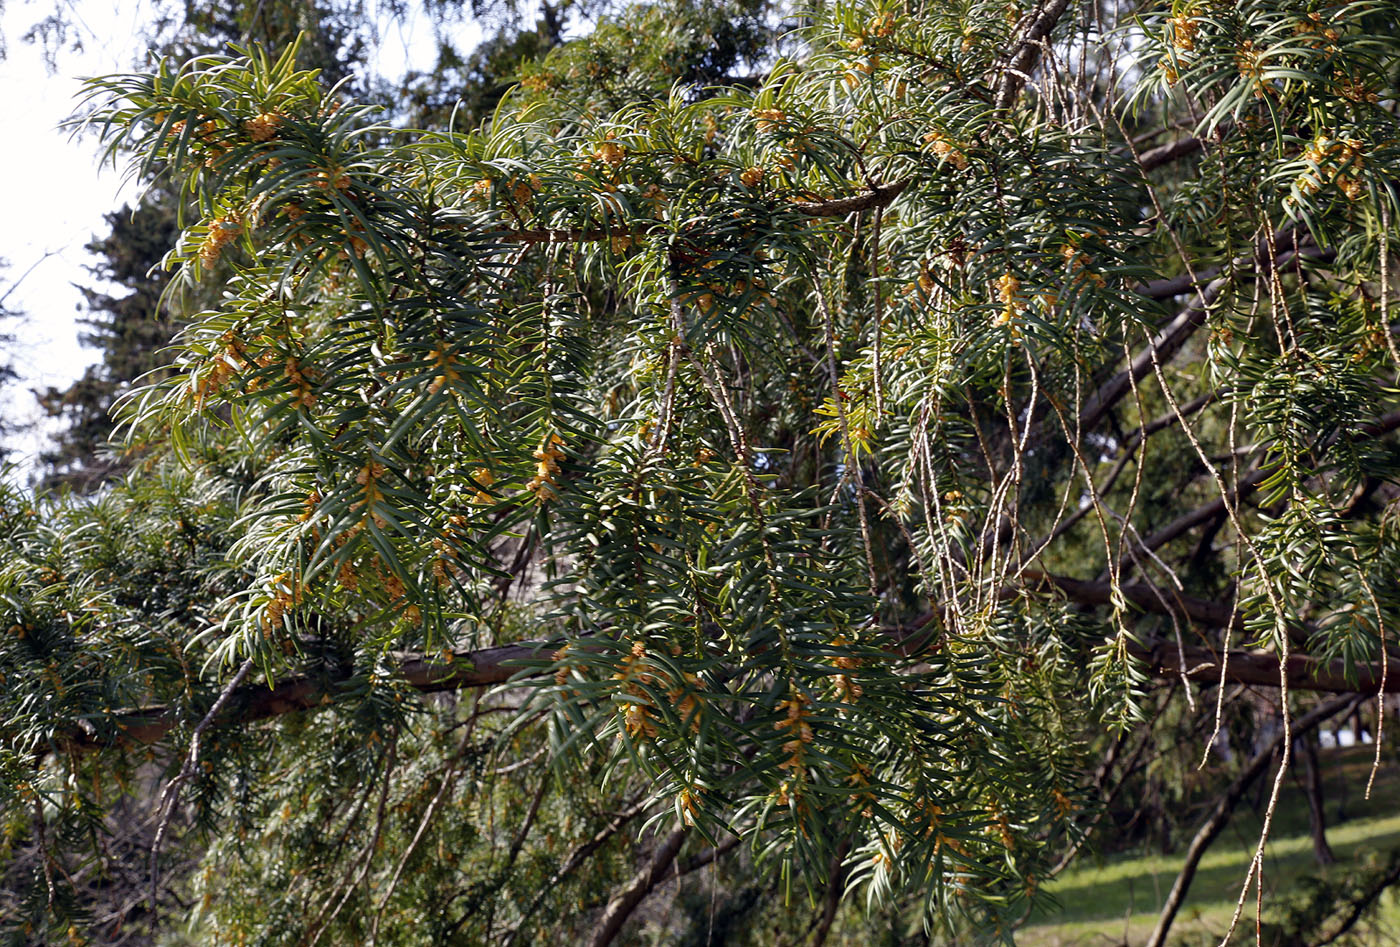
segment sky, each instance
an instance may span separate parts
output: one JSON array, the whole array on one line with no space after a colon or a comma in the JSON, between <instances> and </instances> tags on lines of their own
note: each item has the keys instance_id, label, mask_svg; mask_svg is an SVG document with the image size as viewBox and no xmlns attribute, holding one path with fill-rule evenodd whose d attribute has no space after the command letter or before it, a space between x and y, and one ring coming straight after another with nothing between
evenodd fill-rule
<instances>
[{"instance_id":1,"label":"sky","mask_svg":"<svg viewBox=\"0 0 1400 947\"><path fill-rule=\"evenodd\" d=\"M5 4L1 24L8 54L0 64L0 125L7 133L7 147L0 149L0 179L14 183L0 191L0 255L10 266L1 278L5 287L24 276L6 301L6 308L24 313L23 322L10 328L16 336L11 358L24 377L0 408L15 419L38 416L28 388L65 385L80 376L95 354L78 346L77 335L82 297L73 283L97 284L86 270L93 260L83 247L102 227L102 214L119 206L132 192L122 188L121 174L99 168L94 141L72 138L57 125L70 114L82 85L77 77L126 70L133 58L139 6L102 0L86 0L80 6L84 50L62 53L57 74L49 74L39 47L21 39L32 23L46 12L41 5L12 1ZM22 463L41 446L39 432L13 441Z\"/></svg>"},{"instance_id":2,"label":"sky","mask_svg":"<svg viewBox=\"0 0 1400 947\"><path fill-rule=\"evenodd\" d=\"M59 127L78 102L83 77L131 70L142 54L141 25L151 4L112 0L0 0L0 36L4 37L7 54L0 64L0 127L6 131L6 147L0 149L0 180L17 183L0 190L0 257L10 264L0 275L0 296L23 276L23 280L5 301L5 308L25 313L18 325L4 326L17 337L9 354L24 378L5 395L0 393L0 410L6 417L41 421L33 431L10 440L24 480L53 427L44 423L29 390L71 384L99 354L78 344L84 297L75 284L104 288L88 269L96 262L84 246L106 230L102 216L137 198L138 189L124 180L123 169L100 164L94 136L75 137ZM380 46L375 66L383 77L401 76L410 63L430 67L434 46L433 27L416 12L400 22L380 15ZM41 48L21 39L31 26L61 5L74 24L69 39L81 43L81 49L62 48L55 73L48 70ZM470 22L458 28L476 30Z\"/></svg>"}]
</instances>

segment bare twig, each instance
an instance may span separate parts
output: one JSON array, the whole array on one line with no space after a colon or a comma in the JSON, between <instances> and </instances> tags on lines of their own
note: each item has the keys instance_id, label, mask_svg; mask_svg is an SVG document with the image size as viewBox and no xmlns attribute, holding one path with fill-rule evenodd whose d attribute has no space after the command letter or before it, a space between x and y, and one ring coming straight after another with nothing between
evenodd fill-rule
<instances>
[{"instance_id":1,"label":"bare twig","mask_svg":"<svg viewBox=\"0 0 1400 947\"><path fill-rule=\"evenodd\" d=\"M1250 760L1243 770L1218 798L1214 807L1191 841L1185 859L1161 912L1156 926L1146 942L1145 947L1163 947L1175 917L1179 911L1205 852L1224 829L1236 807L1252 784L1267 771L1270 763L1284 743L1286 731L1282 731ZM1362 698L1358 696L1344 696L1325 703L1294 721L1291 729L1293 738L1303 735L1322 722L1338 713L1356 705Z\"/></svg>"},{"instance_id":2,"label":"bare twig","mask_svg":"<svg viewBox=\"0 0 1400 947\"><path fill-rule=\"evenodd\" d=\"M179 773L164 788L156 809L160 815L150 855L150 911L154 918L158 913L159 855L164 838L178 801L179 790L194 774L198 765L201 739L208 727L218 719L224 707L245 679L253 666L254 659L250 656L243 663L205 715L195 727L187 755Z\"/></svg>"}]
</instances>

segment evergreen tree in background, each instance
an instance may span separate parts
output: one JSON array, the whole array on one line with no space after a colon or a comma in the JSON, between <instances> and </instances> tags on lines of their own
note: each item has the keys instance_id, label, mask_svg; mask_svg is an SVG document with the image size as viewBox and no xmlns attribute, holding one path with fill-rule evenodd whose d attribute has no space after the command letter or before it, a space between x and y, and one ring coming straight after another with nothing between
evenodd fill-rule
<instances>
[{"instance_id":1,"label":"evergreen tree in background","mask_svg":"<svg viewBox=\"0 0 1400 947\"><path fill-rule=\"evenodd\" d=\"M13 350L14 337L11 323L21 315L6 305L15 287L14 282L0 282L0 348L5 354L0 360L0 396L14 397L13 386L19 378L10 355ZM0 468L8 461L10 450L5 441L17 432L17 424L4 412L0 412ZM0 273L8 273L8 261L0 260Z\"/></svg>"},{"instance_id":2,"label":"evergreen tree in background","mask_svg":"<svg viewBox=\"0 0 1400 947\"><path fill-rule=\"evenodd\" d=\"M98 359L71 387L37 392L42 408L61 423L50 449L41 454L43 484L87 491L99 488L124 467L120 450L108 447L114 431L112 409L117 399L137 381L167 366L167 347L189 313L212 301L187 292L164 298L168 277L161 265L177 230L181 195L156 181L135 213L128 207L105 217L112 230L86 247L101 260L93 273L125 294L116 296L86 287L84 293L90 313L81 342L98 353ZM329 83L347 80L368 68L366 53L374 46L364 3L327 4L310 0L287 0L283 2L234 4L187 4L178 9L154 5L147 25L150 56L184 59L225 50L229 43L254 40L279 50L300 36L298 63L304 67L318 69ZM60 11L44 30L59 45L68 28Z\"/></svg>"},{"instance_id":3,"label":"evergreen tree in background","mask_svg":"<svg viewBox=\"0 0 1400 947\"><path fill-rule=\"evenodd\" d=\"M99 487L121 466L106 448L113 429L111 410L115 399L137 379L156 377L150 374L167 365L166 349L180 323L176 314L160 300L169 280L158 265L177 235L172 194L152 194L135 212L126 207L105 217L112 231L86 248L101 260L94 274L127 292L119 297L87 288L83 291L92 316L83 321L88 330L80 338L84 345L100 352L100 362L88 368L80 379L64 391L50 388L38 397L49 416L59 418L64 427L54 437L55 446L41 455L49 484L61 482L85 492Z\"/></svg>"},{"instance_id":4,"label":"evergreen tree in background","mask_svg":"<svg viewBox=\"0 0 1400 947\"><path fill-rule=\"evenodd\" d=\"M308 71L296 44L166 60L152 71L93 82L94 126L170 196L169 299L188 298L169 364L118 406L135 466L89 498L0 495L0 744L4 932L15 942L161 937L172 943L707 943L1004 942L1044 903L1044 886L1104 827L1132 828L1115 799L1140 790L1158 813L1185 806L1190 750L1228 745L1235 761L1207 798L1149 944L1164 945L1199 861L1248 791L1272 814L1299 739L1365 700L1395 689L1399 475L1394 221L1400 210L1400 52L1391 3L1255 0L1187 5L843 2L809 12L791 34L770 29L782 12L666 0L603 11L543 7L540 28L437 64L474 88L480 114L457 117L420 77L402 109ZM1295 912L1279 927L1306 944L1333 940L1393 881L1385 865ZM492 79L517 51L530 51L507 92ZM1263 839L1239 882L1262 883Z\"/></svg>"}]
</instances>

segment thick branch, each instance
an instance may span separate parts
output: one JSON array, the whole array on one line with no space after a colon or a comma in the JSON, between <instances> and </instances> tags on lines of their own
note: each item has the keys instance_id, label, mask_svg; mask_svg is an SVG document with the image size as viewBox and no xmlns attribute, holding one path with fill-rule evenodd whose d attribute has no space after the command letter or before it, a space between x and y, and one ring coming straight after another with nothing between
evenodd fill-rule
<instances>
[{"instance_id":1,"label":"thick branch","mask_svg":"<svg viewBox=\"0 0 1400 947\"><path fill-rule=\"evenodd\" d=\"M1227 505L1225 498L1218 498L1178 517L1144 539L1141 547L1153 551L1203 523L1209 522L1226 515ZM1254 468L1244 475L1228 497L1232 504L1256 491L1274 472L1273 468L1266 469ZM1375 421L1362 426L1353 437L1358 440L1373 439L1400 428L1400 410L1383 415ZM1187 412L1183 406L1183 416Z\"/></svg>"},{"instance_id":2,"label":"thick branch","mask_svg":"<svg viewBox=\"0 0 1400 947\"><path fill-rule=\"evenodd\" d=\"M1269 764L1282 745L1285 731L1282 727L1272 741L1253 758L1219 798L1189 846L1184 864L1167 898L1155 928L1145 947L1162 947L1176 915L1180 908L1205 852L1227 825L1232 813L1249 788L1268 768ZM1293 722L1291 732L1294 739L1302 736L1322 722L1358 701L1359 697L1341 697L1321 705Z\"/></svg>"},{"instance_id":3,"label":"thick branch","mask_svg":"<svg viewBox=\"0 0 1400 947\"><path fill-rule=\"evenodd\" d=\"M865 193L849 197L810 202L794 202L792 206L802 214L815 217L844 216L850 213L887 206L910 185L911 179L907 178L891 184L875 186Z\"/></svg>"},{"instance_id":4,"label":"thick branch","mask_svg":"<svg viewBox=\"0 0 1400 947\"><path fill-rule=\"evenodd\" d=\"M519 664L536 656L539 650L549 646L550 642L533 641L493 648L455 653L451 663L419 657L408 658L399 668L398 678L420 692L429 693L504 683L520 669ZM233 723L245 724L332 703L343 689L346 682L309 677L291 678L271 688L264 684L242 686L234 690L222 712L214 720L215 727ZM152 707L119 714L112 720L117 732L114 738L106 739L92 733L72 737L67 747L80 751L101 749L114 743L121 745L151 744L163 739L177 724L179 717L176 712L164 707Z\"/></svg>"},{"instance_id":5,"label":"thick branch","mask_svg":"<svg viewBox=\"0 0 1400 947\"><path fill-rule=\"evenodd\" d=\"M1182 310L1159 330L1146 348L1137 354L1125 369L1111 377L1090 397L1081 410L1079 422L1081 432L1093 430L1107 413L1158 365L1166 365L1205 322L1210 309L1233 279L1228 273L1211 281L1198 295L1196 301ZM1301 249L1295 248L1271 255L1261 246L1250 256L1237 258L1230 269L1234 270L1247 265L1254 259L1258 259L1257 278L1266 278L1275 267L1283 267L1300 256L1312 259L1330 259L1335 252L1312 247ZM1279 241L1296 239L1296 233L1281 237Z\"/></svg>"},{"instance_id":6,"label":"thick branch","mask_svg":"<svg viewBox=\"0 0 1400 947\"><path fill-rule=\"evenodd\" d=\"M1172 162L1182 157L1192 155L1202 150L1203 142L1200 138L1190 137L1155 147L1139 154L1139 164L1144 171L1150 171Z\"/></svg>"},{"instance_id":7,"label":"thick branch","mask_svg":"<svg viewBox=\"0 0 1400 947\"><path fill-rule=\"evenodd\" d=\"M1400 882L1400 853L1392 850L1388 869L1381 875L1370 880L1348 907L1348 913L1337 928L1330 934L1313 943L1307 947L1323 947L1334 942L1349 931L1365 914L1380 895L1390 887Z\"/></svg>"},{"instance_id":8,"label":"thick branch","mask_svg":"<svg viewBox=\"0 0 1400 947\"><path fill-rule=\"evenodd\" d=\"M1227 604L1208 601L1180 594L1174 590L1159 587L1146 583L1120 584L1119 590L1126 601L1145 612L1161 614L1175 614L1205 627L1227 627L1236 620L1233 609ZM1113 590L1111 583L1085 581L1043 573L1027 569L1023 574L1026 589L1056 588L1070 600L1083 605L1111 605Z\"/></svg>"},{"instance_id":9,"label":"thick branch","mask_svg":"<svg viewBox=\"0 0 1400 947\"><path fill-rule=\"evenodd\" d=\"M541 639L481 650L454 652L451 662L410 655L400 666L396 677L422 694L502 684L520 672L526 663L558 645L558 641ZM331 704L346 693L348 681L305 677L290 679L270 688L264 684L248 685L235 689L213 725L242 725ZM116 733L104 737L91 730L74 734L62 743L61 749L82 752L155 743L165 738L181 719L176 712L161 706L121 712L108 719ZM1240 620L1229 605L1184 595L1172 590L1140 582L1120 585L1119 591L1127 602L1147 613L1175 615L1203 627L1226 627ZM1380 668L1359 664L1350 677L1340 662L1324 662L1294 654L1288 664L1289 685L1292 689L1349 693L1374 693L1380 690ZM1086 607L1112 604L1113 587L1109 582L1091 582L1026 569L1021 585L1004 589L1001 597L1051 591ZM1219 681L1219 657L1202 649L1187 649L1184 668L1176 648L1150 651L1133 645L1155 675ZM1264 653L1230 652L1227 680L1272 687L1279 682L1278 658ZM911 653L929 645L930 636L920 631L931 627L937 613L928 613L896 633L893 650ZM1400 692L1400 674L1392 674L1384 681L1386 693ZM1382 420L1391 427L1400 426L1399 412Z\"/></svg>"},{"instance_id":10,"label":"thick branch","mask_svg":"<svg viewBox=\"0 0 1400 947\"><path fill-rule=\"evenodd\" d=\"M672 831L661 843L654 853L649 863L620 891L609 902L590 941L590 947L607 947L616 937L623 925L637 907L663 878L687 837L688 829L683 827Z\"/></svg>"},{"instance_id":11,"label":"thick branch","mask_svg":"<svg viewBox=\"0 0 1400 947\"><path fill-rule=\"evenodd\" d=\"M557 869L546 883L538 887L536 894L522 916L530 918L547 895L555 890L560 881L573 872L596 851L614 837L625 825L644 812L650 801L645 801L620 812L610 823L574 850L562 865ZM506 942L506 947L512 947L519 937L524 924L515 926Z\"/></svg>"},{"instance_id":12,"label":"thick branch","mask_svg":"<svg viewBox=\"0 0 1400 947\"><path fill-rule=\"evenodd\" d=\"M683 876L704 867L721 858L739 846L743 840L741 836L733 835L717 846L707 849L686 858L678 860L667 870L657 884L664 883L673 878Z\"/></svg>"},{"instance_id":13,"label":"thick branch","mask_svg":"<svg viewBox=\"0 0 1400 947\"><path fill-rule=\"evenodd\" d=\"M1400 673L1383 674L1378 665L1354 665L1350 674L1343 660L1324 661L1304 655L1291 654L1286 665L1290 690L1371 695L1381 692L1400 693ZM1148 672L1159 677L1180 677L1214 684L1220 681L1221 655L1203 648L1178 648L1173 644L1162 644L1151 650L1130 642L1127 650L1146 662ZM1280 682L1279 656L1267 652L1231 651L1226 656L1226 680L1255 686L1278 687Z\"/></svg>"},{"instance_id":14,"label":"thick branch","mask_svg":"<svg viewBox=\"0 0 1400 947\"><path fill-rule=\"evenodd\" d=\"M1192 274L1186 273L1173 277L1156 280L1140 285L1136 290L1138 295L1158 300L1166 300L1199 288L1220 275L1222 267L1211 267Z\"/></svg>"},{"instance_id":15,"label":"thick branch","mask_svg":"<svg viewBox=\"0 0 1400 947\"><path fill-rule=\"evenodd\" d=\"M1032 15L1004 68L994 103L995 108L1000 111L1008 109L1027 81L1030 73L1039 62L1043 43L1069 7L1069 0L1051 0Z\"/></svg>"},{"instance_id":16,"label":"thick branch","mask_svg":"<svg viewBox=\"0 0 1400 947\"><path fill-rule=\"evenodd\" d=\"M1229 396L1234 389L1227 386L1218 390L1208 392L1178 406L1178 410L1166 412L1139 428L1123 436L1121 450L1128 451L1133 449L1141 442L1161 430L1179 423L1180 419L1197 413L1215 401Z\"/></svg>"},{"instance_id":17,"label":"thick branch","mask_svg":"<svg viewBox=\"0 0 1400 947\"><path fill-rule=\"evenodd\" d=\"M1212 501L1185 513L1142 540L1141 548L1150 551L1156 550L1199 525L1227 515L1227 502L1225 498L1219 497ZM1274 473L1274 469L1262 470L1256 467L1247 472L1229 494L1229 503L1233 504L1255 492L1262 483Z\"/></svg>"}]
</instances>

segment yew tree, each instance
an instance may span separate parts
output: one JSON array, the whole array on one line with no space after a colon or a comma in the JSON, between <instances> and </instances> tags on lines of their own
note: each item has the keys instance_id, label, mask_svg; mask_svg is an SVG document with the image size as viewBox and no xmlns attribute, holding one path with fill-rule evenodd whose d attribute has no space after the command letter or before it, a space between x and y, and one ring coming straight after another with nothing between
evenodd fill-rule
<instances>
[{"instance_id":1,"label":"yew tree","mask_svg":"<svg viewBox=\"0 0 1400 947\"><path fill-rule=\"evenodd\" d=\"M518 83L480 126L407 129L257 47L91 82L89 119L117 158L182 195L184 228L166 258L173 289L223 278L217 306L197 315L175 342L174 365L119 406L131 474L92 498L7 496L0 500L0 774L12 939L105 937L131 917L92 907L97 879L139 874L144 924L172 931L181 915L199 943L610 943L661 882L718 869L796 937L900 923L965 942L1008 938L1098 817L1101 752L1176 680L1171 699L1215 705L1232 681L1267 689L1290 736L1337 708L1314 694L1395 691L1390 631L1400 617L1395 292L1400 46L1388 0L1198 0L1189 3L841 2L806 9L773 44L708 64L735 17L677 2L630 6L522 68ZM122 849L132 804L155 781L146 835ZM163 888L160 873L179 852L199 863ZM753 925L733 942L767 943L773 926ZM1273 789L1291 764L1284 738Z\"/></svg>"}]
</instances>

